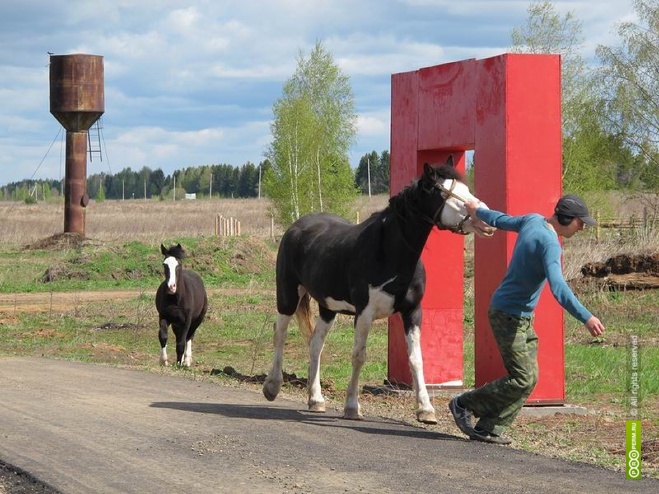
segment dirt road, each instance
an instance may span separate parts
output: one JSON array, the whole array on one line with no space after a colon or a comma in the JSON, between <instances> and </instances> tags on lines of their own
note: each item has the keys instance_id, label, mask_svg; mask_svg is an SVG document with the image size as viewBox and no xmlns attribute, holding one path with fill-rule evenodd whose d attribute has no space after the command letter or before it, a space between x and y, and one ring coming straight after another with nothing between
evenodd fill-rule
<instances>
[{"instance_id":1,"label":"dirt road","mask_svg":"<svg viewBox=\"0 0 659 494\"><path fill-rule=\"evenodd\" d=\"M0 461L16 466L64 493L223 493L315 493L486 492L491 493L658 492L659 480L628 481L620 474L586 465L545 458L509 448L472 442L457 437L381 420L345 421L333 414L312 414L303 410L303 404L281 398L270 404L256 390L227 387L159 374L79 363L35 358L0 358Z\"/></svg>"}]
</instances>

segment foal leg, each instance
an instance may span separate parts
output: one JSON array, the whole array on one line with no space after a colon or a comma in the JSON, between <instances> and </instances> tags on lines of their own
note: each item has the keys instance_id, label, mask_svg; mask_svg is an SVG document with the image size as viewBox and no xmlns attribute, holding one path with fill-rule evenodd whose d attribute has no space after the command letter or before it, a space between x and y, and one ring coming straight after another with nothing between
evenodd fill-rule
<instances>
[{"instance_id":1,"label":"foal leg","mask_svg":"<svg viewBox=\"0 0 659 494\"><path fill-rule=\"evenodd\" d=\"M434 408L431 404L425 382L423 371L423 362L420 341L421 333L420 329L421 323L420 317L421 309L419 308L411 314L402 314L403 323L405 328L405 335L409 363L413 381L413 386L418 407L416 413L418 422L430 424L436 424L437 420Z\"/></svg>"},{"instance_id":2,"label":"foal leg","mask_svg":"<svg viewBox=\"0 0 659 494\"><path fill-rule=\"evenodd\" d=\"M177 324L172 324L176 338L176 343L177 363L181 366L189 366L185 359L185 356L187 344L187 339L189 328L189 323L187 322L181 325Z\"/></svg>"},{"instance_id":3,"label":"foal leg","mask_svg":"<svg viewBox=\"0 0 659 494\"><path fill-rule=\"evenodd\" d=\"M309 356L310 354L308 385L308 409L312 412L325 412L325 400L322 394L320 382L320 360L326 337L335 320L336 313L322 307L319 307L320 316L318 318L311 338L309 342Z\"/></svg>"},{"instance_id":4,"label":"foal leg","mask_svg":"<svg viewBox=\"0 0 659 494\"><path fill-rule=\"evenodd\" d=\"M158 335L161 348L160 361L160 366L165 366L169 365L167 356L167 352L166 348L168 339L168 321L162 317L159 322L159 331Z\"/></svg>"},{"instance_id":5,"label":"foal leg","mask_svg":"<svg viewBox=\"0 0 659 494\"><path fill-rule=\"evenodd\" d=\"M267 400L274 401L281 389L283 382L283 374L282 367L284 347L288 331L287 328L292 316L279 313L274 324L274 358L272 366L262 388L263 393Z\"/></svg>"},{"instance_id":6,"label":"foal leg","mask_svg":"<svg viewBox=\"0 0 659 494\"><path fill-rule=\"evenodd\" d=\"M358 399L358 394L359 376L364 363L366 359L366 344L369 331L373 321L373 317L369 308L355 317L355 325L354 344L352 356L352 375L347 390L347 394L344 409L344 419L361 420L363 419Z\"/></svg>"},{"instance_id":7,"label":"foal leg","mask_svg":"<svg viewBox=\"0 0 659 494\"><path fill-rule=\"evenodd\" d=\"M197 327L200 325L201 321L199 320L195 320L188 331L186 343L183 360L183 365L190 367L192 363L192 342L194 338L196 331Z\"/></svg>"}]
</instances>

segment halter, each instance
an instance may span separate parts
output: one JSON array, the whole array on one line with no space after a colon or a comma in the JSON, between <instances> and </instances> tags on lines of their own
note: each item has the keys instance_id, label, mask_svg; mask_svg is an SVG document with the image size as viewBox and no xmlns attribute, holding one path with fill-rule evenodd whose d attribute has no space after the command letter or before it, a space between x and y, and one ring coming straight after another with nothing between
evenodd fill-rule
<instances>
[{"instance_id":1,"label":"halter","mask_svg":"<svg viewBox=\"0 0 659 494\"><path fill-rule=\"evenodd\" d=\"M454 192L455 187L458 182L456 179L452 179L451 185L449 189L443 186L440 182L437 182L433 185L447 195L447 196L432 218L432 223L437 226L441 230L448 230L454 233L464 235L468 235L468 232L464 231L464 223L471 217L468 213L457 225L451 226L446 226L441 223L441 214L446 204L446 200L448 197L452 197L464 203L467 201Z\"/></svg>"}]
</instances>

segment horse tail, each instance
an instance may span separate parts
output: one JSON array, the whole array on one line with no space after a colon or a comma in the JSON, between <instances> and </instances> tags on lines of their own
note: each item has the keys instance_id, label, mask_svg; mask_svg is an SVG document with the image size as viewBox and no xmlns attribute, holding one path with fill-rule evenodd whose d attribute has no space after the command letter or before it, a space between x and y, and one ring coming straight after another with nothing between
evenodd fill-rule
<instances>
[{"instance_id":1,"label":"horse tail","mask_svg":"<svg viewBox=\"0 0 659 494\"><path fill-rule=\"evenodd\" d=\"M296 315L300 331L308 343L310 339L313 329L313 325L312 314L310 304L310 297L308 293L304 293L301 297L296 311Z\"/></svg>"}]
</instances>

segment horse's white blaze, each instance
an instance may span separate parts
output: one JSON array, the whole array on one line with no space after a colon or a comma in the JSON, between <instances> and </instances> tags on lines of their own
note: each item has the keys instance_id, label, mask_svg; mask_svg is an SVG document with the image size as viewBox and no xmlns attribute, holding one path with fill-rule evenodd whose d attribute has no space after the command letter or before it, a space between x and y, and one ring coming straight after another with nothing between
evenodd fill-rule
<instances>
[{"instance_id":1,"label":"horse's white blaze","mask_svg":"<svg viewBox=\"0 0 659 494\"><path fill-rule=\"evenodd\" d=\"M420 328L415 325L406 336L406 341L408 353L408 357L413 380L413 388L415 392L418 405L420 411L434 412L434 408L432 407L427 389L425 385L425 380L423 372L423 366L420 340L421 336Z\"/></svg>"},{"instance_id":2,"label":"horse's white blaze","mask_svg":"<svg viewBox=\"0 0 659 494\"><path fill-rule=\"evenodd\" d=\"M449 195L446 199L444 207L442 211L441 220L442 224L447 225L457 225L467 214L467 212L463 202L456 197ZM453 183L453 180L446 180L441 184L446 190L450 190L453 187L452 193L466 201L477 200L470 191L467 185L461 182L457 182Z\"/></svg>"},{"instance_id":3,"label":"horse's white blaze","mask_svg":"<svg viewBox=\"0 0 659 494\"><path fill-rule=\"evenodd\" d=\"M446 199L444 208L443 208L440 220L443 225L449 226L458 225L467 214L463 201L475 201L479 202L481 207L488 208L487 205L474 196L470 191L467 185L461 182L453 182L453 180L445 180L442 185L445 189L450 190L453 185L452 192L458 197L448 196ZM475 233L481 236L491 236L495 230L478 218L469 218L463 225L464 232Z\"/></svg>"},{"instance_id":4,"label":"horse's white blaze","mask_svg":"<svg viewBox=\"0 0 659 494\"><path fill-rule=\"evenodd\" d=\"M175 257L171 256L166 258L162 263L165 264L169 267L169 275L167 279L167 287L170 294L176 293L177 282L176 275L176 268L179 262Z\"/></svg>"}]
</instances>

